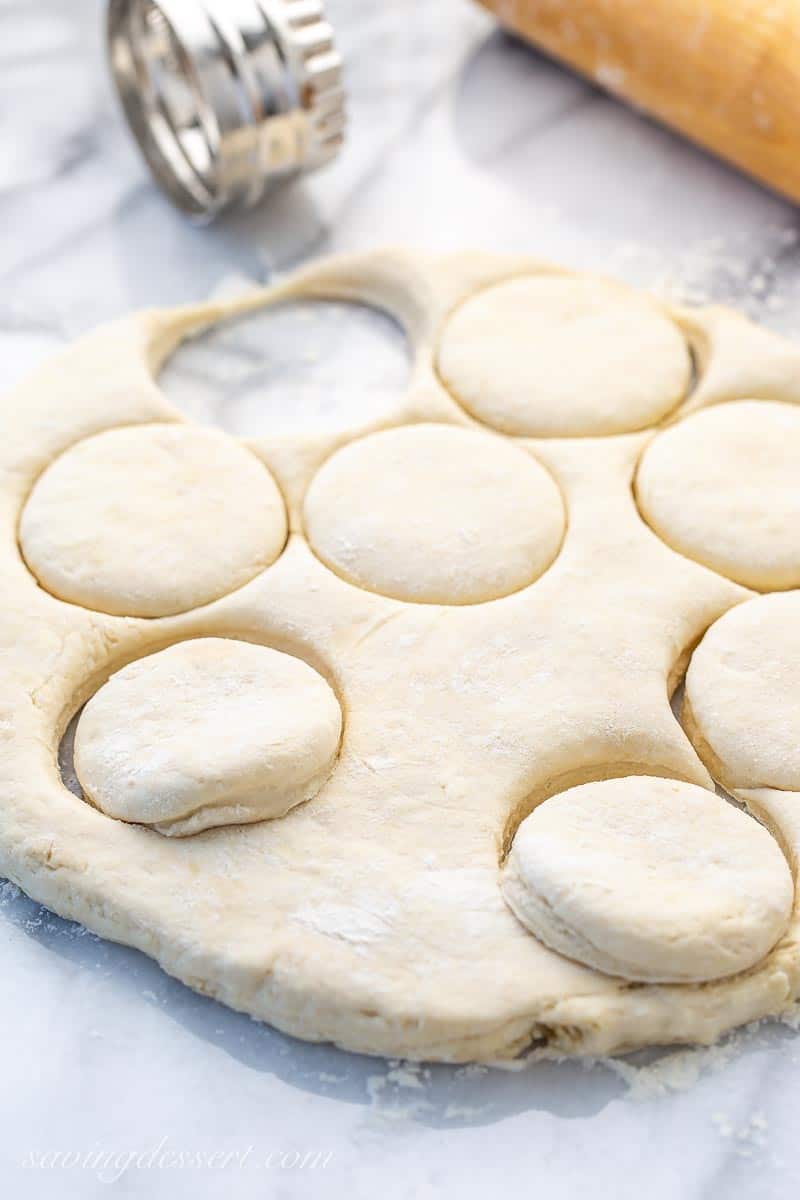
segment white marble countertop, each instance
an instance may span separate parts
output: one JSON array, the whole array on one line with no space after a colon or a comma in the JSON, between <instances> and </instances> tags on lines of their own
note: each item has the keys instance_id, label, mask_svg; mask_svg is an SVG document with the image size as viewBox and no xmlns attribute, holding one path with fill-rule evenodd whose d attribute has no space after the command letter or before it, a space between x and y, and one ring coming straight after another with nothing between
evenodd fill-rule
<instances>
[{"instance_id":1,"label":"white marble countertop","mask_svg":"<svg viewBox=\"0 0 800 1200\"><path fill-rule=\"evenodd\" d=\"M793 208L502 35L469 0L329 0L348 62L353 126L347 151L334 167L279 194L268 208L202 232L173 213L150 184L118 116L104 75L98 0L0 0L0 384L9 384L71 336L132 307L193 299L239 279L262 279L322 252L404 241L430 248L481 247L526 252L618 274L695 297L732 301L788 332L799 332L800 248ZM800 1083L800 1041L785 1024L744 1031L715 1053L691 1051L670 1054L658 1096L641 1064L546 1064L522 1073L441 1068L420 1071L293 1041L190 992L135 952L101 942L0 883L0 1019L4 1031L0 1099L0 1179L16 1197L164 1196L307 1197L480 1197L492 1190L556 1200L581 1195L661 1199L786 1197L799 1183L794 1094ZM317 347L339 355L342 385L325 391L299 325L259 325L266 361L254 361L249 338L230 334L179 354L164 383L186 410L246 434L265 422L335 422L351 404L374 408L405 370L401 344L389 324L333 313L333 326L316 317ZM186 1155L231 1152L228 1167L158 1166L159 1147ZM50 1164L55 1153L120 1155L104 1169ZM349 321L346 354L337 333Z\"/></svg>"}]
</instances>

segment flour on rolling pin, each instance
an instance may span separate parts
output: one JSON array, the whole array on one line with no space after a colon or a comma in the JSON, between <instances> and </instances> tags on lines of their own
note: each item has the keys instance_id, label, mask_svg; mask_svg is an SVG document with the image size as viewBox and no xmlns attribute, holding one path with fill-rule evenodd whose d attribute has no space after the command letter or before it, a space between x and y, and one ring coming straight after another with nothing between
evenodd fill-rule
<instances>
[{"instance_id":1,"label":"flour on rolling pin","mask_svg":"<svg viewBox=\"0 0 800 1200\"><path fill-rule=\"evenodd\" d=\"M800 200L800 7L794 0L673 0L495 0L480 0L504 25L590 77L595 82L660 119L796 201Z\"/></svg>"}]
</instances>

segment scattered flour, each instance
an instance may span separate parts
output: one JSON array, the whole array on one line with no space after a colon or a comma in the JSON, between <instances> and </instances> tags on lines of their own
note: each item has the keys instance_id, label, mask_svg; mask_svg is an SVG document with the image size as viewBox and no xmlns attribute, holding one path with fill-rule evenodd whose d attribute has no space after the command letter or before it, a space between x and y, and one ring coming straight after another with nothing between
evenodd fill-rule
<instances>
[{"instance_id":1,"label":"scattered flour","mask_svg":"<svg viewBox=\"0 0 800 1200\"><path fill-rule=\"evenodd\" d=\"M692 244L680 251L661 252L653 247L634 243L623 244L611 254L607 267L609 272L650 288L667 301L690 304L727 304L788 333L797 333L796 308L797 259L800 254L800 231L793 226L775 224L758 231L758 235L745 233L728 237L714 236Z\"/></svg>"},{"instance_id":2,"label":"scattered flour","mask_svg":"<svg viewBox=\"0 0 800 1200\"><path fill-rule=\"evenodd\" d=\"M21 889L10 881L0 879L0 909L14 907L14 923L29 933L43 932L73 939L86 937L96 941L102 940L80 924L60 918L42 906L28 899Z\"/></svg>"},{"instance_id":3,"label":"scattered flour","mask_svg":"<svg viewBox=\"0 0 800 1200\"><path fill-rule=\"evenodd\" d=\"M696 1084L702 1074L722 1069L736 1053L741 1040L734 1036L717 1045L710 1047L692 1047L668 1053L653 1063L642 1065L635 1065L622 1059L611 1059L601 1060L605 1066L625 1082L628 1088L628 1098L638 1101L651 1099L671 1093L687 1090Z\"/></svg>"},{"instance_id":4,"label":"scattered flour","mask_svg":"<svg viewBox=\"0 0 800 1200\"><path fill-rule=\"evenodd\" d=\"M14 884L9 881L2 881L0 884L0 905L6 905L19 899L22 894L21 890Z\"/></svg>"},{"instance_id":5,"label":"scattered flour","mask_svg":"<svg viewBox=\"0 0 800 1200\"><path fill-rule=\"evenodd\" d=\"M489 1068L484 1065L473 1063L456 1069L455 1074L457 1078L474 1078L488 1074Z\"/></svg>"},{"instance_id":6,"label":"scattered flour","mask_svg":"<svg viewBox=\"0 0 800 1200\"><path fill-rule=\"evenodd\" d=\"M731 1120L723 1111L712 1114L712 1121L722 1138L731 1140L735 1143L734 1152L737 1156L745 1158L753 1157L754 1151L765 1148L767 1141L767 1132L769 1127L767 1119L763 1112L757 1111L751 1115L747 1121L736 1127Z\"/></svg>"},{"instance_id":7,"label":"scattered flour","mask_svg":"<svg viewBox=\"0 0 800 1200\"><path fill-rule=\"evenodd\" d=\"M376 901L373 907L362 907L333 904L302 907L295 912L293 919L322 935L349 943L362 953L370 943L390 936L393 911L385 907L381 912Z\"/></svg>"},{"instance_id":8,"label":"scattered flour","mask_svg":"<svg viewBox=\"0 0 800 1200\"><path fill-rule=\"evenodd\" d=\"M769 1018L748 1024L713 1046L695 1046L667 1052L651 1063L639 1064L623 1059L612 1059L597 1060L624 1081L628 1088L627 1097L633 1100L648 1100L671 1093L687 1090L695 1085L702 1075L719 1071L735 1057L747 1042L751 1042L757 1035L775 1027L776 1022L787 1026L794 1031L800 1030L800 1002L775 1019Z\"/></svg>"},{"instance_id":9,"label":"scattered flour","mask_svg":"<svg viewBox=\"0 0 800 1200\"><path fill-rule=\"evenodd\" d=\"M435 1107L431 1102L416 1095L412 1097L398 1096L397 1089L407 1089L415 1093L425 1092L424 1078L429 1077L430 1072L425 1073L420 1064L409 1063L403 1066L391 1066L385 1074L369 1076L366 1082L366 1088L370 1101L373 1115L383 1121L394 1122L411 1122Z\"/></svg>"},{"instance_id":10,"label":"scattered flour","mask_svg":"<svg viewBox=\"0 0 800 1200\"><path fill-rule=\"evenodd\" d=\"M400 1087L420 1090L425 1088L425 1084L422 1077L413 1069L406 1067L398 1067L389 1070L386 1076L387 1083L393 1083Z\"/></svg>"}]
</instances>

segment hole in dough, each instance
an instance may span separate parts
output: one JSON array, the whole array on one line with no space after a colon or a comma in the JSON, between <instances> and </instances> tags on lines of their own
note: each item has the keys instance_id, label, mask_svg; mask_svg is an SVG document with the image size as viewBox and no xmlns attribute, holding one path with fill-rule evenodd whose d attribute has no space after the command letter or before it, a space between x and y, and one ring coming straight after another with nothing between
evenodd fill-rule
<instances>
[{"instance_id":1,"label":"hole in dough","mask_svg":"<svg viewBox=\"0 0 800 1200\"><path fill-rule=\"evenodd\" d=\"M777 843L763 826L713 793L692 784L641 775L578 786L542 803L519 827L501 877L505 899L522 924L553 949L588 966L632 981L674 983L708 981L744 971L759 962L784 932L791 914L793 886L789 867Z\"/></svg>"},{"instance_id":2,"label":"hole in dough","mask_svg":"<svg viewBox=\"0 0 800 1200\"><path fill-rule=\"evenodd\" d=\"M734 608L712 625L695 651L687 673L682 722L698 752L714 776L731 789L768 787L800 792L800 593L788 593L761 597Z\"/></svg>"},{"instance_id":3,"label":"hole in dough","mask_svg":"<svg viewBox=\"0 0 800 1200\"><path fill-rule=\"evenodd\" d=\"M490 601L521 589L541 576L557 555L564 533L565 517L561 493L549 473L527 451L485 432L429 423L374 433L339 450L324 464L311 483L304 505L306 535L316 555L341 577L368 590L406 601L459 605Z\"/></svg>"},{"instance_id":4,"label":"hole in dough","mask_svg":"<svg viewBox=\"0 0 800 1200\"><path fill-rule=\"evenodd\" d=\"M697 412L658 435L645 450L640 462L635 485L637 503L646 522L674 550L745 586L760 590L789 589L800 585L800 407L780 402L742 399Z\"/></svg>"},{"instance_id":5,"label":"hole in dough","mask_svg":"<svg viewBox=\"0 0 800 1200\"><path fill-rule=\"evenodd\" d=\"M169 836L186 836L214 826L247 823L278 817L317 794L334 767L343 727L340 705L330 686L314 669L298 658L260 645L220 638L204 638L182 642L123 667L87 702L78 720L74 744L74 770L86 798L107 815L125 821L148 825Z\"/></svg>"},{"instance_id":6,"label":"hole in dough","mask_svg":"<svg viewBox=\"0 0 800 1200\"><path fill-rule=\"evenodd\" d=\"M446 323L439 347L438 366L443 382L467 411L484 424L509 434L538 437L606 435L644 429L662 419L680 404L691 384L692 360L683 335L672 322L642 296L600 281L545 276L517 278L488 289L462 304Z\"/></svg>"},{"instance_id":7,"label":"hole in dough","mask_svg":"<svg viewBox=\"0 0 800 1200\"><path fill-rule=\"evenodd\" d=\"M249 437L308 429L342 431L388 416L396 409L407 385L410 362L405 336L399 325L385 312L364 305L331 301L301 301L263 309L246 317L219 324L211 330L181 344L160 373L159 384L176 407L203 425L216 425L238 436Z\"/></svg>"},{"instance_id":8,"label":"hole in dough","mask_svg":"<svg viewBox=\"0 0 800 1200\"><path fill-rule=\"evenodd\" d=\"M62 736L58 750L58 767L62 782L69 792L84 801L85 795L75 772L74 757L74 744L77 727L83 708L81 707L72 718Z\"/></svg>"},{"instance_id":9,"label":"hole in dough","mask_svg":"<svg viewBox=\"0 0 800 1200\"><path fill-rule=\"evenodd\" d=\"M249 450L219 432L176 424L131 426L112 430L77 443L53 462L36 482L21 515L19 538L23 557L42 586L54 596L87 608L115 615L154 617L179 613L212 602L244 585L277 559L286 543L287 525L283 497L268 470Z\"/></svg>"}]
</instances>

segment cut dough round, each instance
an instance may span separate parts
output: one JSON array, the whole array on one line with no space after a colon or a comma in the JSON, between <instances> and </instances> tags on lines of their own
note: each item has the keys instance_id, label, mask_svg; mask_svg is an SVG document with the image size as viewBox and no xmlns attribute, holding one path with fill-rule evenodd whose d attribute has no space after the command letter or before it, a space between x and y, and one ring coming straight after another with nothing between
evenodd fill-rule
<instances>
[{"instance_id":1,"label":"cut dough round","mask_svg":"<svg viewBox=\"0 0 800 1200\"><path fill-rule=\"evenodd\" d=\"M214 826L247 823L280 816L317 793L332 770L338 751L342 723L340 705L330 686L313 668L293 656L259 645L226 639L206 638L183 642L126 666L111 678L86 705L78 723L75 741L75 772L89 801L111 817L152 826L164 835L185 836Z\"/></svg>"},{"instance_id":2,"label":"cut dough round","mask_svg":"<svg viewBox=\"0 0 800 1200\"><path fill-rule=\"evenodd\" d=\"M730 402L696 413L657 436L644 453L637 474L636 491L641 513L657 534L676 551L745 586L760 590L799 588L800 582L800 407L781 402L744 400Z\"/></svg>"},{"instance_id":3,"label":"cut dough round","mask_svg":"<svg viewBox=\"0 0 800 1200\"><path fill-rule=\"evenodd\" d=\"M772 836L753 819L702 787L666 779L638 776L585 784L544 802L519 826L504 870L503 889L506 901L522 923L552 949L611 975L642 982L703 982L742 972L763 959L788 925L793 899L793 883L786 860Z\"/></svg>"},{"instance_id":4,"label":"cut dough round","mask_svg":"<svg viewBox=\"0 0 800 1200\"><path fill-rule=\"evenodd\" d=\"M464 303L446 323L439 348L438 365L442 379L463 407L481 422L509 434L536 437L608 435L646 428L663 418L682 401L690 382L691 362L684 338L676 326L645 298L596 280L544 276L519 278L491 287Z\"/></svg>"},{"instance_id":5,"label":"cut dough round","mask_svg":"<svg viewBox=\"0 0 800 1200\"><path fill-rule=\"evenodd\" d=\"M134 426L108 431L79 442L56 459L37 481L21 516L20 544L28 566L44 588L61 599L113 615L152 617L176 614L209 603L244 585L279 556L288 536L285 509L279 489L264 465L249 451L222 433L176 424Z\"/></svg>"},{"instance_id":6,"label":"cut dough round","mask_svg":"<svg viewBox=\"0 0 800 1200\"><path fill-rule=\"evenodd\" d=\"M312 482L305 500L305 531L316 554L341 577L365 589L406 601L458 605L489 601L519 590L537 579L556 557L564 533L565 515L560 491L548 472L525 451L485 432L427 423L373 434L338 451L325 463Z\"/></svg>"},{"instance_id":7,"label":"cut dough round","mask_svg":"<svg viewBox=\"0 0 800 1200\"><path fill-rule=\"evenodd\" d=\"M800 792L800 592L760 597L732 610L712 626L694 653L686 677L686 688L682 720L693 742L714 776L731 789L768 787Z\"/></svg>"}]
</instances>

